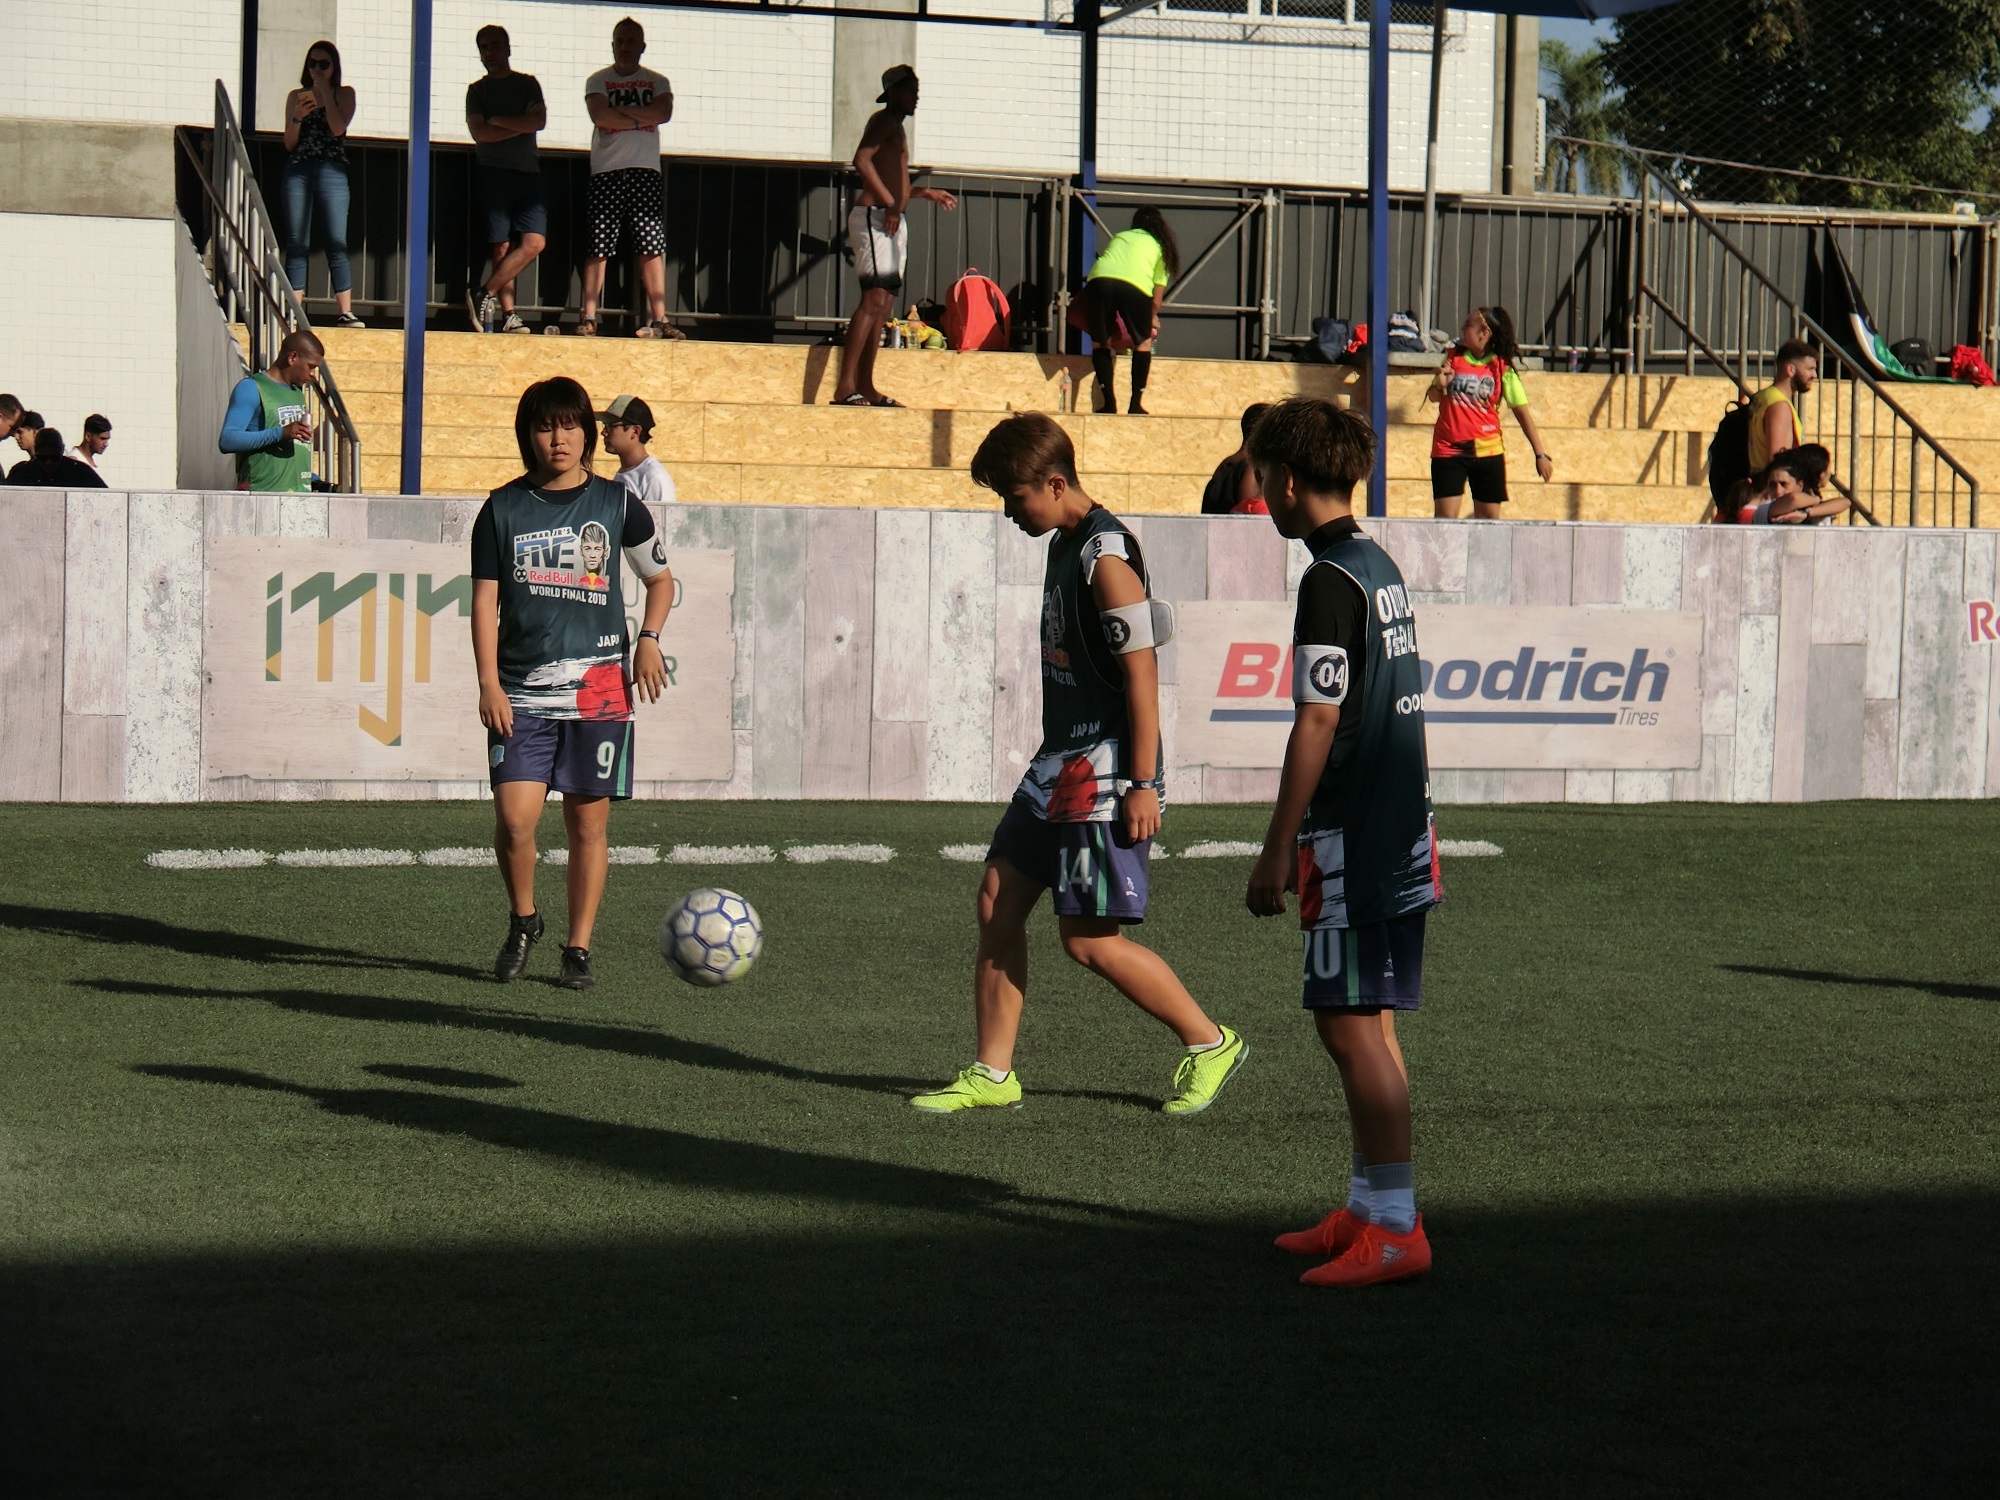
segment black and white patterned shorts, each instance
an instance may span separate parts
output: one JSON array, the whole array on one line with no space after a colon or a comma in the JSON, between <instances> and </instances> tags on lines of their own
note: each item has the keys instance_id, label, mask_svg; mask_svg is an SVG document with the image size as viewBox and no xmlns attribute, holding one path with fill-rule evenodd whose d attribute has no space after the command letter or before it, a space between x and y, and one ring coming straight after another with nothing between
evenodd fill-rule
<instances>
[{"instance_id":1,"label":"black and white patterned shorts","mask_svg":"<svg viewBox=\"0 0 2000 1500\"><path fill-rule=\"evenodd\" d=\"M594 174L589 178L590 253L608 259L618 253L623 232L628 225L633 249L638 255L664 255L663 180L660 171L646 168L629 168Z\"/></svg>"}]
</instances>

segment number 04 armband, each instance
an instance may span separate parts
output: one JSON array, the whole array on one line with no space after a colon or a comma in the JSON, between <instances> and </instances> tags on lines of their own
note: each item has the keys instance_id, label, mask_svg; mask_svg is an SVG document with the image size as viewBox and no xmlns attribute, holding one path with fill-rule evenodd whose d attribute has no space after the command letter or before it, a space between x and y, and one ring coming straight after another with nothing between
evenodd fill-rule
<instances>
[{"instance_id":1,"label":"number 04 armband","mask_svg":"<svg viewBox=\"0 0 2000 1500\"><path fill-rule=\"evenodd\" d=\"M1150 598L1133 604L1100 610L1100 617L1107 642L1115 654L1122 655L1166 645L1174 638L1175 618L1172 606L1165 601Z\"/></svg>"},{"instance_id":2,"label":"number 04 armband","mask_svg":"<svg viewBox=\"0 0 2000 1500\"><path fill-rule=\"evenodd\" d=\"M1342 646L1301 644L1294 647L1292 696L1297 704L1317 704L1342 705L1347 697L1350 679L1350 667L1347 652Z\"/></svg>"}]
</instances>

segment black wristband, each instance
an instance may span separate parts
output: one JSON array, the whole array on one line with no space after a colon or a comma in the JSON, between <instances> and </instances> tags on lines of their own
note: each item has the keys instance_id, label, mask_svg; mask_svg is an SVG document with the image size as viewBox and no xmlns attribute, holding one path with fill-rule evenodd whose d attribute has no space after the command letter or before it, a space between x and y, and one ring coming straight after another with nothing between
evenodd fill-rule
<instances>
[{"instance_id":1,"label":"black wristband","mask_svg":"<svg viewBox=\"0 0 2000 1500\"><path fill-rule=\"evenodd\" d=\"M657 645L660 640L660 633L655 630L646 630L642 629L639 633L639 638L652 641Z\"/></svg>"}]
</instances>

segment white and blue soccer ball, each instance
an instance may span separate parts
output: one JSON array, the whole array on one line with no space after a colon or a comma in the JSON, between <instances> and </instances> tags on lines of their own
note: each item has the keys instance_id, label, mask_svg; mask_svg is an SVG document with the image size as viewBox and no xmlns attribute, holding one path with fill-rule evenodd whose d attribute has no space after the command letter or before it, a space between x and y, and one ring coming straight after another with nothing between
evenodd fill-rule
<instances>
[{"instance_id":1,"label":"white and blue soccer ball","mask_svg":"<svg viewBox=\"0 0 2000 1500\"><path fill-rule=\"evenodd\" d=\"M743 896L727 890L704 888L687 893L670 911L660 931L660 950L669 967L684 981L702 987L722 986L744 977L761 951L762 927L756 911Z\"/></svg>"}]
</instances>

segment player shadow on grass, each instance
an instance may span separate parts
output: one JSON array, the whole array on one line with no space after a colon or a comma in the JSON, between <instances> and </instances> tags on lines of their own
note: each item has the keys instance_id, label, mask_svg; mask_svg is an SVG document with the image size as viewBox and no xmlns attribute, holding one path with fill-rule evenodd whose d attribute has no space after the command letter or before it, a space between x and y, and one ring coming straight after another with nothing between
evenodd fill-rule
<instances>
[{"instance_id":1,"label":"player shadow on grass","mask_svg":"<svg viewBox=\"0 0 2000 1500\"><path fill-rule=\"evenodd\" d=\"M71 982L103 993L171 999L256 1001L294 1012L348 1020L433 1027L440 1026L517 1036L556 1044L694 1067L883 1094L908 1094L931 1085L931 1080L808 1069L652 1029L423 1000L305 989L207 989L134 980L98 979Z\"/></svg>"},{"instance_id":2,"label":"player shadow on grass","mask_svg":"<svg viewBox=\"0 0 2000 1500\"><path fill-rule=\"evenodd\" d=\"M146 1077L292 1095L331 1113L630 1174L675 1187L725 1190L982 1216L1012 1222L1058 1224L1075 1215L1157 1227L1177 1226L1180 1221L1139 1210L1025 1193L997 1179L878 1161L792 1150L412 1089L312 1087L233 1067L137 1063L130 1071Z\"/></svg>"},{"instance_id":3,"label":"player shadow on grass","mask_svg":"<svg viewBox=\"0 0 2000 1500\"><path fill-rule=\"evenodd\" d=\"M1739 974L1789 979L1814 983L1871 988L1912 990L1945 998L2000 1002L2000 985L1963 983L1848 974L1838 972L1743 964L1723 964L1718 967Z\"/></svg>"},{"instance_id":4,"label":"player shadow on grass","mask_svg":"<svg viewBox=\"0 0 2000 1500\"><path fill-rule=\"evenodd\" d=\"M456 978L486 978L486 971L463 965L300 943L286 939L214 929L184 927L126 913L95 912L0 904L0 928L81 941L163 949L196 957L228 959L263 964L415 971Z\"/></svg>"}]
</instances>

